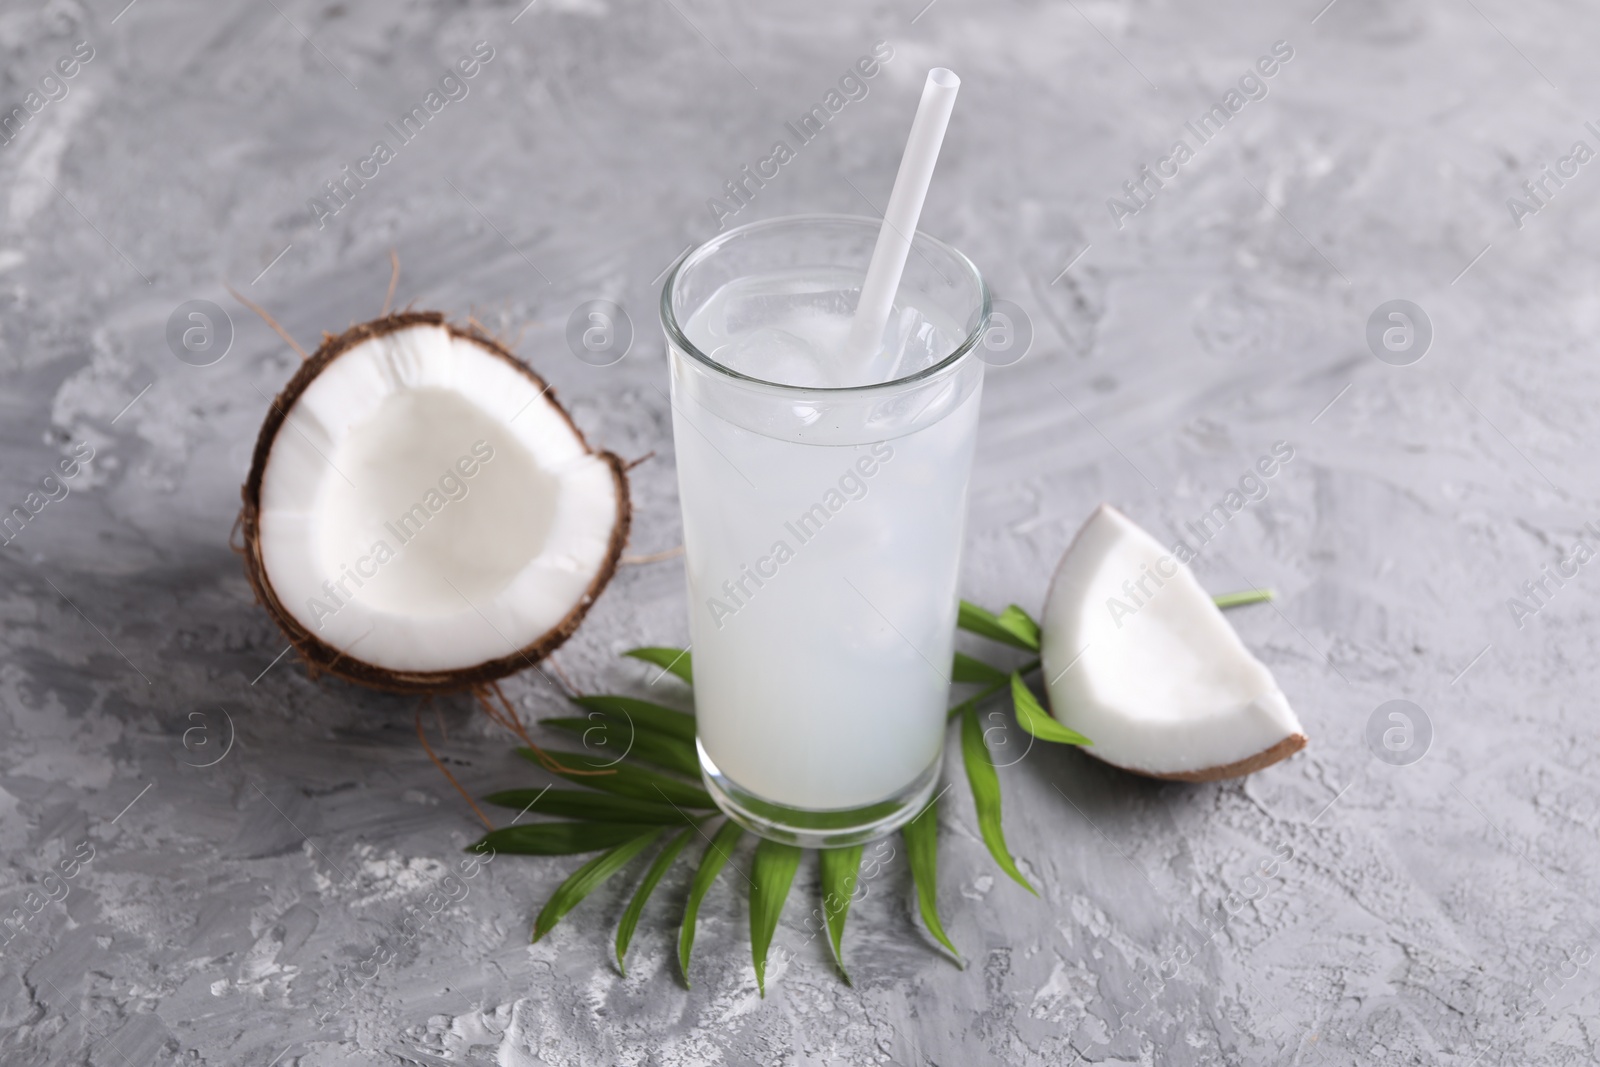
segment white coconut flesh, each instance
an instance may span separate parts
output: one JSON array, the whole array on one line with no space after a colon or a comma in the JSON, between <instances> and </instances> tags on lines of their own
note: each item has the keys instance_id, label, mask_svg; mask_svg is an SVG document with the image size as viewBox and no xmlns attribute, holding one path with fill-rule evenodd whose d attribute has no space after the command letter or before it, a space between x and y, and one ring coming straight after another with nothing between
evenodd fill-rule
<instances>
[{"instance_id":1,"label":"white coconut flesh","mask_svg":"<svg viewBox=\"0 0 1600 1067\"><path fill-rule=\"evenodd\" d=\"M359 660L395 672L453 672L514 654L561 624L583 599L604 567L621 507L612 469L601 455L590 452L566 416L536 381L475 342L435 325L415 325L367 339L335 357L298 396L274 439L261 479L259 531L261 563L282 606L313 636Z\"/></svg>"},{"instance_id":2,"label":"white coconut flesh","mask_svg":"<svg viewBox=\"0 0 1600 1067\"><path fill-rule=\"evenodd\" d=\"M1248 773L1297 751L1306 744L1301 726L1268 668L1253 656L1185 564L1118 510L1103 505L1089 518L1064 555L1054 576L1041 621L1042 665L1052 713L1060 722L1092 739L1091 755L1128 770L1157 777L1206 780Z\"/></svg>"}]
</instances>

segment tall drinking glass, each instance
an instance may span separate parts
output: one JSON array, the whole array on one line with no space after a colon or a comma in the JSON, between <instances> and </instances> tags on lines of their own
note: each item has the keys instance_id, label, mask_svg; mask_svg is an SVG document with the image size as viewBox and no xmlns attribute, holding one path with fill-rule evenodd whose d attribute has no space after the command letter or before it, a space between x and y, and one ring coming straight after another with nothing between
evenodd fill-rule
<instances>
[{"instance_id":1,"label":"tall drinking glass","mask_svg":"<svg viewBox=\"0 0 1600 1067\"><path fill-rule=\"evenodd\" d=\"M876 219L804 215L755 223L723 233L687 256L664 283L661 312L670 351L674 435L686 554L699 760L707 787L728 816L763 836L811 847L847 845L884 835L911 819L927 801L939 777L958 602L957 583L984 365L974 350L989 313L989 291L975 266L953 247L916 233L881 353L870 359L851 358L843 351L855 302L881 225Z\"/></svg>"}]
</instances>

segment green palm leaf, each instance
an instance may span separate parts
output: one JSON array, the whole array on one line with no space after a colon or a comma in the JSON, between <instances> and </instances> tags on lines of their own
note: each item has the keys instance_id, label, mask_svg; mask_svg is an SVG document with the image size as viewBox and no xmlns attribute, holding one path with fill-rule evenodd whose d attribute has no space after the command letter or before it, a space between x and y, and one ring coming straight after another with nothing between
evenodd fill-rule
<instances>
[{"instance_id":1,"label":"green palm leaf","mask_svg":"<svg viewBox=\"0 0 1600 1067\"><path fill-rule=\"evenodd\" d=\"M965 769L974 799L981 836L998 865L1012 878L1034 895L1038 894L1017 868L1006 842L1001 821L1002 802L999 780L976 708L970 707L962 714L961 741Z\"/></svg>"},{"instance_id":2,"label":"green palm leaf","mask_svg":"<svg viewBox=\"0 0 1600 1067\"><path fill-rule=\"evenodd\" d=\"M842 937L849 908L858 883L860 866L864 845L820 849L819 858L823 910L835 961L847 985L852 984L842 960Z\"/></svg>"},{"instance_id":3,"label":"green palm leaf","mask_svg":"<svg viewBox=\"0 0 1600 1067\"><path fill-rule=\"evenodd\" d=\"M630 697L607 695L589 695L571 698L573 703L592 711L598 712L693 744L696 736L695 720L692 715L661 705Z\"/></svg>"},{"instance_id":4,"label":"green palm leaf","mask_svg":"<svg viewBox=\"0 0 1600 1067\"><path fill-rule=\"evenodd\" d=\"M929 933L956 958L958 966L963 966L960 956L943 929L937 910L937 797L912 820L902 827L901 832L905 844L917 894L920 914Z\"/></svg>"},{"instance_id":5,"label":"green palm leaf","mask_svg":"<svg viewBox=\"0 0 1600 1067\"><path fill-rule=\"evenodd\" d=\"M609 765L585 754L547 750L545 754L571 770L559 770L552 772L578 784L618 795L673 804L688 808L711 809L716 807L710 796L702 789L674 777L670 777L624 763ZM532 762L541 763L538 757L531 749L519 748L518 753ZM603 773L582 773L591 769L599 770Z\"/></svg>"},{"instance_id":6,"label":"green palm leaf","mask_svg":"<svg viewBox=\"0 0 1600 1067\"><path fill-rule=\"evenodd\" d=\"M726 820L714 836L703 854L692 883L679 933L679 958L681 971L686 985L690 985L689 968L699 908L706 894L731 856L733 849L743 834L743 828L731 820Z\"/></svg>"},{"instance_id":7,"label":"green palm leaf","mask_svg":"<svg viewBox=\"0 0 1600 1067\"><path fill-rule=\"evenodd\" d=\"M633 758L687 775L699 775L700 767L693 744L639 725L597 716L595 718L567 717L540 720L541 725L578 735L594 758L608 760Z\"/></svg>"},{"instance_id":8,"label":"green palm leaf","mask_svg":"<svg viewBox=\"0 0 1600 1067\"><path fill-rule=\"evenodd\" d=\"M658 829L654 825L630 823L586 822L543 822L505 827L490 832L467 850L489 846L497 853L529 855L566 855L598 851L616 846L637 836Z\"/></svg>"},{"instance_id":9,"label":"green palm leaf","mask_svg":"<svg viewBox=\"0 0 1600 1067\"><path fill-rule=\"evenodd\" d=\"M624 961L627 949L647 901L662 878L697 831L696 825L685 829L669 842L655 858L631 899L618 926L615 941L615 953L619 970L626 976Z\"/></svg>"},{"instance_id":10,"label":"green palm leaf","mask_svg":"<svg viewBox=\"0 0 1600 1067\"><path fill-rule=\"evenodd\" d=\"M1007 672L960 652L955 652L952 670L952 682L959 683L989 684L1004 683L1007 679Z\"/></svg>"},{"instance_id":11,"label":"green palm leaf","mask_svg":"<svg viewBox=\"0 0 1600 1067\"><path fill-rule=\"evenodd\" d=\"M613 848L583 865L560 885L536 918L532 941L537 942L557 924L559 920L596 888L666 832L666 828L653 828Z\"/></svg>"},{"instance_id":12,"label":"green palm leaf","mask_svg":"<svg viewBox=\"0 0 1600 1067\"><path fill-rule=\"evenodd\" d=\"M1023 681L1020 673L1012 673L1011 684L1014 708L1019 725L1034 737L1051 742L1086 746L1093 744L1087 737L1062 725L1048 714L1031 691Z\"/></svg>"},{"instance_id":13,"label":"green palm leaf","mask_svg":"<svg viewBox=\"0 0 1600 1067\"><path fill-rule=\"evenodd\" d=\"M624 655L656 665L678 677L692 686L693 682L691 657L689 651L666 647L643 647L625 651Z\"/></svg>"},{"instance_id":14,"label":"green palm leaf","mask_svg":"<svg viewBox=\"0 0 1600 1067\"><path fill-rule=\"evenodd\" d=\"M523 812L596 822L616 822L646 824L681 824L693 817L669 804L597 792L545 788L508 790L491 794L484 798L490 804Z\"/></svg>"},{"instance_id":15,"label":"green palm leaf","mask_svg":"<svg viewBox=\"0 0 1600 1067\"><path fill-rule=\"evenodd\" d=\"M760 994L764 999L764 979L769 948L783 907L791 888L801 857L801 849L797 846L762 838L754 854L749 903L752 955Z\"/></svg>"},{"instance_id":16,"label":"green palm leaf","mask_svg":"<svg viewBox=\"0 0 1600 1067\"><path fill-rule=\"evenodd\" d=\"M1028 651L1038 651L1040 631L1037 623L1017 605L1010 605L998 616L963 599L959 604L958 626L981 636Z\"/></svg>"}]
</instances>

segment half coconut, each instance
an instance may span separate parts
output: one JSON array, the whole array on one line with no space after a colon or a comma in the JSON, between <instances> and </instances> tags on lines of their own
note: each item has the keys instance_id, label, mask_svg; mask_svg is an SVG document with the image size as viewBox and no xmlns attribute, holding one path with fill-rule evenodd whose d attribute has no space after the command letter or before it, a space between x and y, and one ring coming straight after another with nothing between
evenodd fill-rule
<instances>
[{"instance_id":1,"label":"half coconut","mask_svg":"<svg viewBox=\"0 0 1600 1067\"><path fill-rule=\"evenodd\" d=\"M1052 582L1041 621L1041 658L1052 714L1060 723L1094 739L1088 754L1134 773L1162 779L1208 781L1245 775L1282 760L1305 747L1308 738L1269 669L1252 655L1186 565L1186 554L1166 548L1119 511L1103 504L1084 524L1063 557Z\"/></svg>"},{"instance_id":2,"label":"half coconut","mask_svg":"<svg viewBox=\"0 0 1600 1067\"><path fill-rule=\"evenodd\" d=\"M405 313L386 316L325 339L273 401L256 443L240 519L247 574L256 593L312 670L397 692L434 693L478 687L538 662L570 637L614 572L629 530L630 508L624 464L613 454L592 449L544 381L499 343L475 329L446 324L442 313Z\"/></svg>"}]
</instances>

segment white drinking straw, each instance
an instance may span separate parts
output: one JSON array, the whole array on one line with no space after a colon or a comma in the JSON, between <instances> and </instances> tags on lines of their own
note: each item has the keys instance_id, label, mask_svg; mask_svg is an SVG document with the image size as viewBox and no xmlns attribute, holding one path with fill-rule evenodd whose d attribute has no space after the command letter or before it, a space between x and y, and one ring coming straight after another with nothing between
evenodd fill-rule
<instances>
[{"instance_id":1,"label":"white drinking straw","mask_svg":"<svg viewBox=\"0 0 1600 1067\"><path fill-rule=\"evenodd\" d=\"M864 282L846 350L853 362L869 360L877 354L908 255L961 80L951 71L941 67L929 71Z\"/></svg>"}]
</instances>

